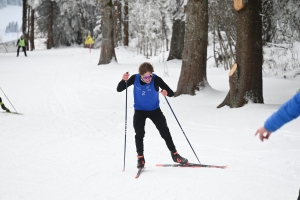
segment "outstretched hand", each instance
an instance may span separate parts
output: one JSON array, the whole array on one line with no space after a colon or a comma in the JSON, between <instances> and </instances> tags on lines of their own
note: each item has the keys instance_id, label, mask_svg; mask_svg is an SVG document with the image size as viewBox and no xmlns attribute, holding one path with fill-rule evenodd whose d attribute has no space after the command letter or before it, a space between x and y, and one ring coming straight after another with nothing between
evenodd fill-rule
<instances>
[{"instance_id":1,"label":"outstretched hand","mask_svg":"<svg viewBox=\"0 0 300 200\"><path fill-rule=\"evenodd\" d=\"M165 90L163 90L162 89L161 94L166 97L168 94L169 93Z\"/></svg>"},{"instance_id":2,"label":"outstretched hand","mask_svg":"<svg viewBox=\"0 0 300 200\"><path fill-rule=\"evenodd\" d=\"M260 140L263 142L264 139L268 139L271 134L272 133L268 131L263 127L260 128L256 131L255 136L258 135L259 135Z\"/></svg>"},{"instance_id":3,"label":"outstretched hand","mask_svg":"<svg viewBox=\"0 0 300 200\"><path fill-rule=\"evenodd\" d=\"M128 80L130 75L129 72L127 72L123 74L122 79L122 80L127 81Z\"/></svg>"}]
</instances>

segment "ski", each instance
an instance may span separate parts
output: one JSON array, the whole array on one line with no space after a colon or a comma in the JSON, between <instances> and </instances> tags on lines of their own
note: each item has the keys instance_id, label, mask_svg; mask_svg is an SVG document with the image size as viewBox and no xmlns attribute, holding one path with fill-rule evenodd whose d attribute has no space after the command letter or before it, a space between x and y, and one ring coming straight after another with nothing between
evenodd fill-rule
<instances>
[{"instance_id":1,"label":"ski","mask_svg":"<svg viewBox=\"0 0 300 200\"><path fill-rule=\"evenodd\" d=\"M187 164L183 164L185 165L179 164L156 164L156 166L161 167L185 167L200 168L219 168L223 169L227 168L227 166L213 165L199 164L193 163L189 163Z\"/></svg>"},{"instance_id":2,"label":"ski","mask_svg":"<svg viewBox=\"0 0 300 200\"><path fill-rule=\"evenodd\" d=\"M139 178L140 175L145 168L145 167L141 168L138 168L138 171L135 177L136 179Z\"/></svg>"},{"instance_id":3,"label":"ski","mask_svg":"<svg viewBox=\"0 0 300 200\"><path fill-rule=\"evenodd\" d=\"M12 114L23 115L22 113L13 112L9 112Z\"/></svg>"},{"instance_id":4,"label":"ski","mask_svg":"<svg viewBox=\"0 0 300 200\"><path fill-rule=\"evenodd\" d=\"M0 112L3 113L11 114L24 115L22 113L14 112Z\"/></svg>"}]
</instances>

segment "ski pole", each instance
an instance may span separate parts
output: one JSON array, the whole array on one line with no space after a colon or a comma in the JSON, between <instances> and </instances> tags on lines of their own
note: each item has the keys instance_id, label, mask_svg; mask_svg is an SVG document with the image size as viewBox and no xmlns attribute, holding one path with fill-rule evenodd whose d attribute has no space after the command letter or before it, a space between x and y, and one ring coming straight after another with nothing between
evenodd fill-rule
<instances>
[{"instance_id":1,"label":"ski pole","mask_svg":"<svg viewBox=\"0 0 300 200\"><path fill-rule=\"evenodd\" d=\"M126 94L125 109L125 132L124 147L124 158L123 171L125 171L125 165L126 151L126 140L127 126L127 80L126 83ZM127 73L128 75L128 72Z\"/></svg>"},{"instance_id":2,"label":"ski pole","mask_svg":"<svg viewBox=\"0 0 300 200\"><path fill-rule=\"evenodd\" d=\"M18 113L8 98L2 89L3 88L0 88L3 93L8 100L15 111L17 113Z\"/></svg>"},{"instance_id":3,"label":"ski pole","mask_svg":"<svg viewBox=\"0 0 300 200\"><path fill-rule=\"evenodd\" d=\"M187 137L180 124L173 110L168 101L166 97L165 96L166 101L168 104L176 120L184 135L191 148L195 155L199 163L201 164L199 159L198 158L198 157L195 152L192 146Z\"/></svg>"}]
</instances>

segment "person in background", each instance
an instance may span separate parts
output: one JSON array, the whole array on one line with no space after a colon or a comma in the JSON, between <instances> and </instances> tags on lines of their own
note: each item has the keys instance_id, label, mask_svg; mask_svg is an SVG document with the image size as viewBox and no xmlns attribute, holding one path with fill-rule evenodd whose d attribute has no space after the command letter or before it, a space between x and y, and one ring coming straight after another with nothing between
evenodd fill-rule
<instances>
[{"instance_id":1,"label":"person in background","mask_svg":"<svg viewBox=\"0 0 300 200\"><path fill-rule=\"evenodd\" d=\"M171 154L173 161L182 164L187 164L188 160L185 158L180 156L177 151L173 142L169 129L167 125L166 119L161 110L159 105L159 88L162 89L160 93L165 97L173 97L174 93L164 81L160 77L153 73L154 69L152 65L147 62L145 62L140 65L139 69L139 73L133 75L129 78L130 74L128 72L123 74L122 79L118 84L117 89L118 92L121 92L126 89L126 81L127 83L127 87L134 85L133 91L134 95L134 110L133 125L136 133L135 137L135 141L138 160L137 164L137 168L143 168L145 164L144 151L144 146L143 141L145 134L145 127L146 119L149 118L155 125L159 132L161 136L164 140Z\"/></svg>"},{"instance_id":2,"label":"person in background","mask_svg":"<svg viewBox=\"0 0 300 200\"><path fill-rule=\"evenodd\" d=\"M18 41L17 40L17 45L15 46L18 46L17 53L17 58L19 55L19 51L22 46L22 48L24 53L27 58L26 49L27 44L26 41L23 35L22 35Z\"/></svg>"},{"instance_id":3,"label":"person in background","mask_svg":"<svg viewBox=\"0 0 300 200\"><path fill-rule=\"evenodd\" d=\"M2 100L0 96L0 102L1 108L7 112L11 113L10 112L10 110L9 109L5 107L4 102L3 104Z\"/></svg>"},{"instance_id":4,"label":"person in background","mask_svg":"<svg viewBox=\"0 0 300 200\"><path fill-rule=\"evenodd\" d=\"M297 92L290 100L285 103L274 113L265 121L264 126L263 126L256 131L255 135L258 135L262 143L264 139L269 139L269 138L273 132L274 132L284 125L292 120L297 118L300 114L300 92ZM300 200L300 189L299 191L299 195L297 199L298 200Z\"/></svg>"}]
</instances>

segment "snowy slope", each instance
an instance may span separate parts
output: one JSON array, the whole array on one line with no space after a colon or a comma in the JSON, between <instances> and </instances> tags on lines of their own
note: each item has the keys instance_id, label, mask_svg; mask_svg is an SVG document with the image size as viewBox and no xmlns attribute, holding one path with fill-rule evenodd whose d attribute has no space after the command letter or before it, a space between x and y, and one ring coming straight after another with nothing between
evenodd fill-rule
<instances>
[{"instance_id":1,"label":"snowy slope","mask_svg":"<svg viewBox=\"0 0 300 200\"><path fill-rule=\"evenodd\" d=\"M254 134L264 121L299 89L299 80L277 78L271 77L264 78L264 94L265 104L250 104L240 109L232 109L225 107L217 110L216 106L223 101L228 91L228 71L208 67L208 80L211 86L200 92L195 96L183 96L168 99L183 129L202 163L207 164L228 165L227 169L159 168L154 165L158 163L172 163L170 153L151 121L147 120L146 128L145 149L146 169L138 180L134 178L136 171L136 157L134 141L134 131L132 126L133 106L132 86L128 91L128 116L126 170L122 173L124 145L125 92L120 93L116 92L116 87L124 72L136 73L141 62L148 61L154 65L155 71L175 91L181 68L181 60L167 61L168 76L164 76L164 65L157 56L149 60L123 48L117 49L118 63L97 66L100 53L97 49L90 53L85 49L74 47L28 52L28 58L21 54L17 59L14 53L0 54L0 86L18 111L25 115L0 114L1 123L0 132L0 199L11 200L21 199L30 200L81 200L116 199L129 200L134 199L153 200L197 199L212 200L271 200L296 199L300 188L300 175L299 171L300 161L300 124L298 119L288 124L272 135L269 140L262 143ZM161 108L167 119L177 149L181 155L188 158L190 162L198 162L165 100L161 96ZM4 95L0 94L7 108L13 109Z\"/></svg>"}]
</instances>

